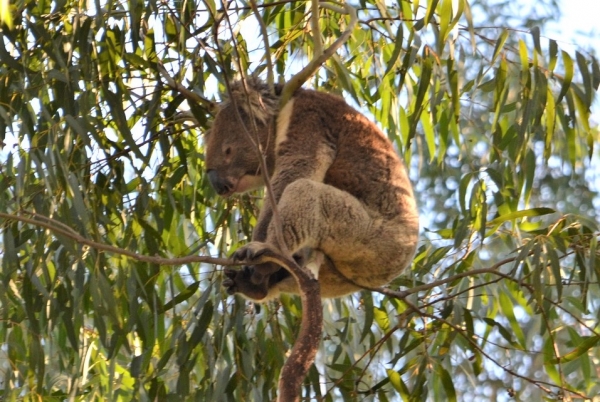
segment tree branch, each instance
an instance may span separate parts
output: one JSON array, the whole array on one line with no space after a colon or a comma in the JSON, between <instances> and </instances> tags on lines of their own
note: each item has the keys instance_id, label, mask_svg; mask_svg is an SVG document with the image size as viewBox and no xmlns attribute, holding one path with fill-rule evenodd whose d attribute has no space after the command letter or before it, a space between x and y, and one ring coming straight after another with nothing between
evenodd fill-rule
<instances>
[{"instance_id":1,"label":"tree branch","mask_svg":"<svg viewBox=\"0 0 600 402\"><path fill-rule=\"evenodd\" d=\"M300 330L291 352L282 369L279 377L277 402L293 402L300 401L300 387L306 376L310 367L313 363L322 337L322 326L323 318L319 282L309 269L299 266L292 258L279 254L266 253L258 259L252 261L253 265L268 262L277 264L285 268L295 279L299 287L303 313Z\"/></svg>"},{"instance_id":2,"label":"tree branch","mask_svg":"<svg viewBox=\"0 0 600 402\"><path fill-rule=\"evenodd\" d=\"M298 266L293 259L280 255L263 258L252 263L275 262L289 271L297 282L301 290L300 294L303 312L300 330L296 341L280 373L278 402L300 401L300 387L314 361L322 334L322 324L323 318L319 282L308 269ZM229 259L195 255L177 258L165 258L157 256L148 256L135 253L130 251L87 239L62 222L38 214L32 213L33 218L12 214L0 213L0 218L9 221L16 221L35 226L42 227L54 233L71 239L78 243L100 251L108 252L129 257L137 261L163 265L182 265L190 263L199 262L221 265L240 265L240 261L235 263Z\"/></svg>"},{"instance_id":3,"label":"tree branch","mask_svg":"<svg viewBox=\"0 0 600 402\"><path fill-rule=\"evenodd\" d=\"M267 78L268 84L270 89L273 90L275 82L274 81L274 76L272 60L271 61L270 47L268 35L267 28L263 19L261 16L256 3L256 0L250 0L250 4L256 18L258 22L263 40L265 51L265 60L267 67Z\"/></svg>"},{"instance_id":4,"label":"tree branch","mask_svg":"<svg viewBox=\"0 0 600 402\"><path fill-rule=\"evenodd\" d=\"M206 256L201 256L193 255L175 258L166 258L158 256L149 256L140 254L127 250L90 240L82 236L71 228L61 222L55 220L38 214L32 213L33 219L20 215L0 213L0 218L10 221L17 221L31 225L45 228L56 234L64 236L71 239L77 243L90 247L99 251L107 252L125 256L133 259L137 261L161 265L181 265L200 262L226 266L237 265L241 265L238 263L234 263L229 259Z\"/></svg>"},{"instance_id":5,"label":"tree branch","mask_svg":"<svg viewBox=\"0 0 600 402\"><path fill-rule=\"evenodd\" d=\"M253 265L268 261L274 262L285 268L295 279L300 289L300 295L303 311L300 331L289 356L286 360L280 374L278 385L278 402L294 402L300 400L300 387L306 376L310 367L314 362L322 334L322 326L323 318L319 283L309 270L297 265L291 256L285 245L281 231L281 222L271 185L264 154L258 139L258 135L252 136L247 127L242 126L250 138L255 149L258 154L261 170L267 190L267 196L272 205L273 217L276 229L277 245L282 253L287 254L277 256L271 259L252 261ZM229 26L234 44L234 50L237 54L237 46L226 11L223 15ZM258 134L255 120L251 118L252 125L251 129L253 133ZM244 89L248 91L244 81L244 72L239 69L244 83ZM229 93L231 94L229 82L226 80L225 84ZM230 96L231 101L235 102L234 97ZM223 1L223 8L226 9L226 5ZM221 51L218 47L219 54L221 58ZM234 109L239 112L234 103ZM216 36L214 41L218 43ZM247 92L245 97L249 99Z\"/></svg>"},{"instance_id":6,"label":"tree branch","mask_svg":"<svg viewBox=\"0 0 600 402\"><path fill-rule=\"evenodd\" d=\"M311 0L311 29L313 37L314 54L314 58L319 57L323 52L322 45L322 41L320 29L319 18L319 0Z\"/></svg>"},{"instance_id":7,"label":"tree branch","mask_svg":"<svg viewBox=\"0 0 600 402\"><path fill-rule=\"evenodd\" d=\"M182 94L185 98L191 101L198 103L202 105L210 112L214 112L216 105L215 103L195 93L184 86L180 83L175 81L168 73L160 61L157 64L157 69L160 74L165 80L168 86Z\"/></svg>"},{"instance_id":8,"label":"tree branch","mask_svg":"<svg viewBox=\"0 0 600 402\"><path fill-rule=\"evenodd\" d=\"M347 4L343 4L343 9L331 5L326 3L319 3L322 7L330 9L337 12L348 14L350 15L350 21L347 28L337 40L330 46L322 52L319 56L314 58L298 73L289 80L283 88L280 100L280 107L283 107L289 100L297 89L313 75L321 65L329 59L349 38L357 22L357 14L355 9L351 6Z\"/></svg>"},{"instance_id":9,"label":"tree branch","mask_svg":"<svg viewBox=\"0 0 600 402\"><path fill-rule=\"evenodd\" d=\"M451 328L459 334L480 353L487 359L510 375L530 383L535 386L541 389L548 394L552 395L556 394L547 387L554 387L558 388L564 392L570 393L576 396L587 400L589 397L562 385L554 384L546 381L533 379L527 376L518 373L502 364L482 349L476 341L472 339L472 337L465 333L463 329L445 319L423 311L418 309L420 315L441 322ZM410 306L417 308L413 304L405 300L403 301Z\"/></svg>"},{"instance_id":10,"label":"tree branch","mask_svg":"<svg viewBox=\"0 0 600 402\"><path fill-rule=\"evenodd\" d=\"M391 289L382 287L367 289L389 296L403 300L409 295L428 290L459 279L466 277L489 273L500 276L506 279L513 279L508 275L498 271L499 267L508 263L515 261L518 257L511 257L500 261L489 268L485 268L466 271L441 280L436 281L426 284L414 287L404 291L395 291Z\"/></svg>"}]
</instances>

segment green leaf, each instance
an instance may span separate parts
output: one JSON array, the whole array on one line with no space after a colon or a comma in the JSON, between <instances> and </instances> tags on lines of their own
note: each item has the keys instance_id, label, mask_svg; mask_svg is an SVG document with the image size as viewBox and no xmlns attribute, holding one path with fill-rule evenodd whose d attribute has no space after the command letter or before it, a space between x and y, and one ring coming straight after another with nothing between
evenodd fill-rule
<instances>
[{"instance_id":1,"label":"green leaf","mask_svg":"<svg viewBox=\"0 0 600 402\"><path fill-rule=\"evenodd\" d=\"M576 54L576 59L579 70L582 76L583 86L584 91L585 95L585 105L589 108L591 105L595 90L592 81L585 57L581 53L577 51Z\"/></svg>"},{"instance_id":2,"label":"green leaf","mask_svg":"<svg viewBox=\"0 0 600 402\"><path fill-rule=\"evenodd\" d=\"M163 312L169 310L178 304L179 304L188 299L196 293L200 283L201 282L197 281L191 284L183 291L166 303L165 303L160 312Z\"/></svg>"},{"instance_id":3,"label":"green leaf","mask_svg":"<svg viewBox=\"0 0 600 402\"><path fill-rule=\"evenodd\" d=\"M556 287L557 296L558 300L562 300L562 277L560 264L558 255L555 250L553 246L548 245L545 249L550 265L551 270L553 277L553 283Z\"/></svg>"},{"instance_id":4,"label":"green leaf","mask_svg":"<svg viewBox=\"0 0 600 402\"><path fill-rule=\"evenodd\" d=\"M432 1L428 2L426 13L424 19L424 23L425 25L429 24L430 21L434 14L436 8L438 4L439 0L430 0Z\"/></svg>"},{"instance_id":5,"label":"green leaf","mask_svg":"<svg viewBox=\"0 0 600 402\"><path fill-rule=\"evenodd\" d=\"M360 338L360 342L362 343L368 335L372 333L371 327L374 321L375 309L374 307L372 293L370 292L363 292L363 303L364 307L365 315L362 332Z\"/></svg>"},{"instance_id":6,"label":"green leaf","mask_svg":"<svg viewBox=\"0 0 600 402\"><path fill-rule=\"evenodd\" d=\"M424 102L427 91L430 85L430 81L433 69L433 62L431 58L426 55L427 50L424 50L424 59L422 65L422 72L414 107L414 110L410 117L411 122L408 140L410 144L415 135L417 126L426 103Z\"/></svg>"},{"instance_id":7,"label":"green leaf","mask_svg":"<svg viewBox=\"0 0 600 402\"><path fill-rule=\"evenodd\" d=\"M492 60L490 64L493 65L501 51L504 49L504 46L508 37L508 31L507 29L503 29L499 37L496 41L496 45L493 53Z\"/></svg>"},{"instance_id":8,"label":"green leaf","mask_svg":"<svg viewBox=\"0 0 600 402\"><path fill-rule=\"evenodd\" d=\"M497 328L500 335L510 344L514 346L517 346L516 342L513 340L512 333L509 331L502 325L496 321L490 318L485 317L484 316L483 321L487 323L490 328L496 327Z\"/></svg>"},{"instance_id":9,"label":"green leaf","mask_svg":"<svg viewBox=\"0 0 600 402\"><path fill-rule=\"evenodd\" d=\"M587 337L582 337L583 341L576 347L570 352L558 358L555 357L548 360L548 363L553 364L566 363L574 360L590 350L593 347L597 345L600 341L600 336L589 336Z\"/></svg>"},{"instance_id":10,"label":"green leaf","mask_svg":"<svg viewBox=\"0 0 600 402\"><path fill-rule=\"evenodd\" d=\"M533 40L535 49L536 50L538 54L542 55L542 52L540 38L540 28L537 26L533 26L530 30Z\"/></svg>"},{"instance_id":11,"label":"green leaf","mask_svg":"<svg viewBox=\"0 0 600 402\"><path fill-rule=\"evenodd\" d=\"M456 392L453 383L452 378L446 369L440 364L434 364L434 370L436 375L441 382L445 393L445 400L451 402L456 402L457 400Z\"/></svg>"},{"instance_id":12,"label":"green leaf","mask_svg":"<svg viewBox=\"0 0 600 402\"><path fill-rule=\"evenodd\" d=\"M447 41L448 35L452 28L451 24L453 15L452 9L453 3L451 0L442 0L438 14L439 16L439 26L440 33L438 41L437 52L442 55L445 44Z\"/></svg>"},{"instance_id":13,"label":"green leaf","mask_svg":"<svg viewBox=\"0 0 600 402\"><path fill-rule=\"evenodd\" d=\"M390 323L389 316L385 308L381 307L376 307L373 311L375 321L381 329L381 330L385 332L389 330L390 326Z\"/></svg>"},{"instance_id":14,"label":"green leaf","mask_svg":"<svg viewBox=\"0 0 600 402\"><path fill-rule=\"evenodd\" d=\"M410 393L407 386L403 381L399 373L391 369L387 369L386 371L391 384L396 390L404 400L410 400Z\"/></svg>"},{"instance_id":15,"label":"green leaf","mask_svg":"<svg viewBox=\"0 0 600 402\"><path fill-rule=\"evenodd\" d=\"M520 41L519 39L519 52L521 64L521 68L523 72L527 72L529 69L529 59L527 47L525 41L521 39Z\"/></svg>"},{"instance_id":16,"label":"green leaf","mask_svg":"<svg viewBox=\"0 0 600 402\"><path fill-rule=\"evenodd\" d=\"M387 62L387 67L384 73L384 77L391 71L395 68L396 62L402 50L403 40L403 24L399 24L398 27L395 38L394 47L392 54Z\"/></svg>"},{"instance_id":17,"label":"green leaf","mask_svg":"<svg viewBox=\"0 0 600 402\"><path fill-rule=\"evenodd\" d=\"M558 48L556 40L550 39L549 42L549 55L550 57L549 64L548 68L550 72L553 72L555 68L557 62Z\"/></svg>"},{"instance_id":18,"label":"green leaf","mask_svg":"<svg viewBox=\"0 0 600 402\"><path fill-rule=\"evenodd\" d=\"M597 91L600 86L600 66L596 57L592 56L591 63L592 61L592 85L593 89Z\"/></svg>"},{"instance_id":19,"label":"green leaf","mask_svg":"<svg viewBox=\"0 0 600 402\"><path fill-rule=\"evenodd\" d=\"M572 80L574 71L573 67L573 63L572 59L567 52L561 51L563 61L564 65L565 73L564 77L562 81L562 87L556 102L557 104L561 102L563 98L567 93L570 87Z\"/></svg>"},{"instance_id":20,"label":"green leaf","mask_svg":"<svg viewBox=\"0 0 600 402\"><path fill-rule=\"evenodd\" d=\"M539 207L541 208L533 208L525 210L517 211L504 214L488 222L488 225L493 226L501 224L507 221L513 220L526 217L531 217L548 215L557 212L551 208Z\"/></svg>"},{"instance_id":21,"label":"green leaf","mask_svg":"<svg viewBox=\"0 0 600 402\"><path fill-rule=\"evenodd\" d=\"M421 122L425 136L425 139L427 144L430 157L429 159L431 163L435 159L436 155L436 144L434 132L433 127L431 120L431 113L421 113Z\"/></svg>"},{"instance_id":22,"label":"green leaf","mask_svg":"<svg viewBox=\"0 0 600 402\"><path fill-rule=\"evenodd\" d=\"M503 292L499 292L499 301L501 309L503 313L506 317L521 347L525 350L527 347L524 334L519 323L516 318L514 314L514 306L511 300L507 294Z\"/></svg>"}]
</instances>

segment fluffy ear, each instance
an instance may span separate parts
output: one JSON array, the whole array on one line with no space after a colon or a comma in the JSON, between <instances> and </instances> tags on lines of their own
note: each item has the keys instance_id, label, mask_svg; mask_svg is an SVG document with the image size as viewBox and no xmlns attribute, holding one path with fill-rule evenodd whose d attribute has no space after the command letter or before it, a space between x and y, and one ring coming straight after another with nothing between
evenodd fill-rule
<instances>
[{"instance_id":1,"label":"fluffy ear","mask_svg":"<svg viewBox=\"0 0 600 402\"><path fill-rule=\"evenodd\" d=\"M267 84L254 77L250 77L247 79L233 82L230 86L230 99L225 103L229 104L233 100L236 106L250 116L252 116L263 124L267 124L270 119L277 114L278 98L275 94L273 94Z\"/></svg>"}]
</instances>

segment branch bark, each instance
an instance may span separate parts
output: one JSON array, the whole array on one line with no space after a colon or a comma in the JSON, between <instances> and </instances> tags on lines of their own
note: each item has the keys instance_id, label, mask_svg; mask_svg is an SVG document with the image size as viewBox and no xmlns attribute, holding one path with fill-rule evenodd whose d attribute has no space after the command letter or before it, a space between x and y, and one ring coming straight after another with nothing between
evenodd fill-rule
<instances>
[{"instance_id":1,"label":"branch bark","mask_svg":"<svg viewBox=\"0 0 600 402\"><path fill-rule=\"evenodd\" d=\"M279 377L277 402L295 402L300 401L301 391L301 385L315 359L322 335L323 317L319 282L309 270L300 266L292 259L282 256L278 259L270 259L270 261L278 263L290 272L297 282L301 291L300 294L302 306L302 320L299 333L289 356L284 364Z\"/></svg>"},{"instance_id":2,"label":"branch bark","mask_svg":"<svg viewBox=\"0 0 600 402\"><path fill-rule=\"evenodd\" d=\"M313 46L314 58L318 57L323 53L322 46L322 40L320 31L319 16L319 0L311 0L311 29L313 37Z\"/></svg>"},{"instance_id":3,"label":"branch bark","mask_svg":"<svg viewBox=\"0 0 600 402\"><path fill-rule=\"evenodd\" d=\"M322 335L322 326L323 318L319 282L310 270L297 264L294 259L281 254L265 253L259 259L251 261L252 264L259 264L269 262L277 264L287 269L297 282L299 287L303 313L300 331L292 349L281 371L278 384L278 395L277 402L295 402L300 401L301 385L315 359Z\"/></svg>"}]
</instances>

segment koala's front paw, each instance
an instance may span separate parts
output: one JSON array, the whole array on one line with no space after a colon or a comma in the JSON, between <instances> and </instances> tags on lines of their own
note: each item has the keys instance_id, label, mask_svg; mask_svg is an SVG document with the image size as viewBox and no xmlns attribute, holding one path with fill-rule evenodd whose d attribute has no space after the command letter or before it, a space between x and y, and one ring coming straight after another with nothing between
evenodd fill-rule
<instances>
[{"instance_id":1,"label":"koala's front paw","mask_svg":"<svg viewBox=\"0 0 600 402\"><path fill-rule=\"evenodd\" d=\"M259 301L265 298L268 293L268 280L257 284L253 283L252 279L254 272L253 267L245 266L238 270L230 268L225 268L224 273L227 278L223 281L223 285L226 289L227 293L232 295L236 293L240 293L253 300Z\"/></svg>"},{"instance_id":2,"label":"koala's front paw","mask_svg":"<svg viewBox=\"0 0 600 402\"><path fill-rule=\"evenodd\" d=\"M244 262L250 264L262 258L277 254L276 250L266 243L258 242L251 242L240 248L233 253L231 257L234 262Z\"/></svg>"},{"instance_id":3,"label":"koala's front paw","mask_svg":"<svg viewBox=\"0 0 600 402\"><path fill-rule=\"evenodd\" d=\"M266 243L258 242L251 242L236 251L232 256L233 262L243 262L250 264L260 261L262 261L271 256L278 256L279 254L276 249ZM252 266L252 273L249 279L252 284L257 285L264 285L264 283L268 283L268 278L272 273L276 272L281 268L279 264L272 262L261 262Z\"/></svg>"}]
</instances>

